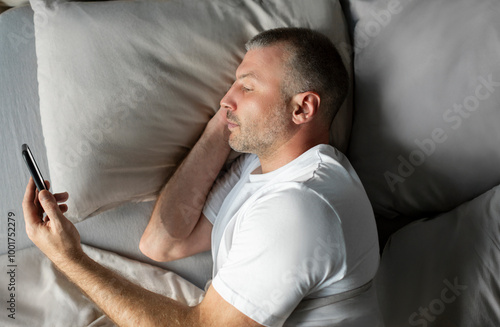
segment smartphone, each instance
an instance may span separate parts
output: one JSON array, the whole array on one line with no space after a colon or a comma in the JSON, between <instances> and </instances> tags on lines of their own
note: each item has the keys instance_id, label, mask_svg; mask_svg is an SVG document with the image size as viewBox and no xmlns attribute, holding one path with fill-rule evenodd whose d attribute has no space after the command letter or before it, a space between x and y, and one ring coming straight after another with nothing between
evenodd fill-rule
<instances>
[{"instance_id":1,"label":"smartphone","mask_svg":"<svg viewBox=\"0 0 500 327\"><path fill-rule=\"evenodd\" d=\"M36 186L39 191L46 190L47 190L46 185L45 187L44 179L37 165L32 153L29 148L27 144L23 144L22 147L22 155L25 161L31 175L34 181Z\"/></svg>"}]
</instances>

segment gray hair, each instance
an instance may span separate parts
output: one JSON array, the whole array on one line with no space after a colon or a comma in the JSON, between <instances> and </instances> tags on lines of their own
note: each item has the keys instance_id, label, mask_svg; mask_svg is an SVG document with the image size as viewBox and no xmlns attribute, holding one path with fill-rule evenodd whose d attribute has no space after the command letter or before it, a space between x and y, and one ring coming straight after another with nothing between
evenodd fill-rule
<instances>
[{"instance_id":1,"label":"gray hair","mask_svg":"<svg viewBox=\"0 0 500 327\"><path fill-rule=\"evenodd\" d=\"M286 72L282 87L282 95L285 99L289 99L296 94L308 91L313 91L319 94L321 100L319 114L325 122L329 126L343 102L348 92L349 78L345 67L337 50L331 41L324 35L316 31L305 28L276 28L259 33L246 43L246 50L282 44L288 54L288 60L284 65Z\"/></svg>"}]
</instances>

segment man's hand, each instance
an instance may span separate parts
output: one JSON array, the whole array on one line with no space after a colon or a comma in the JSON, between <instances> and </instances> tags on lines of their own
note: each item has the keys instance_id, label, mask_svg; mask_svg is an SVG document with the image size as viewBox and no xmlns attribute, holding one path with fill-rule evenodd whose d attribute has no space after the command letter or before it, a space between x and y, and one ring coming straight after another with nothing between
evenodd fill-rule
<instances>
[{"instance_id":1,"label":"man's hand","mask_svg":"<svg viewBox=\"0 0 500 327\"><path fill-rule=\"evenodd\" d=\"M33 242L55 265L59 267L69 260L78 260L83 254L80 242L80 236L74 225L62 213L67 211L67 205L58 203L65 202L68 198L68 192L53 194L45 190L39 192L35 189L34 180L30 178L24 197L23 204L23 210L26 226L26 231L28 236ZM45 181L48 189L50 186L49 182Z\"/></svg>"},{"instance_id":2,"label":"man's hand","mask_svg":"<svg viewBox=\"0 0 500 327\"><path fill-rule=\"evenodd\" d=\"M227 127L227 109L223 107L222 106L212 118L211 118L206 127L206 131L209 132L215 133L222 134L222 136L221 140L227 143L229 138L230 132Z\"/></svg>"},{"instance_id":3,"label":"man's hand","mask_svg":"<svg viewBox=\"0 0 500 327\"><path fill-rule=\"evenodd\" d=\"M247 326L252 327L262 326L246 316L223 299L211 286L202 302L197 307L191 307L159 294L154 293L132 283L120 275L100 265L84 254L81 247L79 234L75 227L63 214L68 208L65 204L57 204L68 199L68 193L62 193L53 195L48 191L37 192L33 180L29 180L23 202L23 209L28 236L62 272L92 300L119 326L165 326L180 327L219 326Z\"/></svg>"}]
</instances>

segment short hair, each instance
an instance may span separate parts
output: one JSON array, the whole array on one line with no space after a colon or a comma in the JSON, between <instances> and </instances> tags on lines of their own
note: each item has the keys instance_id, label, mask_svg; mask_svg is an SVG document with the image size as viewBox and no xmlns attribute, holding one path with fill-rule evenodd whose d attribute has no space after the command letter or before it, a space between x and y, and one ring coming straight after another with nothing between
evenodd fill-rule
<instances>
[{"instance_id":1,"label":"short hair","mask_svg":"<svg viewBox=\"0 0 500 327\"><path fill-rule=\"evenodd\" d=\"M246 43L246 50L283 44L288 54L288 60L285 64L285 79L282 86L282 96L289 99L296 94L308 91L313 91L319 94L321 100L318 114L323 118L329 127L347 94L349 86L349 79L346 69L336 48L329 38L319 32L305 28L276 28L259 33Z\"/></svg>"}]
</instances>

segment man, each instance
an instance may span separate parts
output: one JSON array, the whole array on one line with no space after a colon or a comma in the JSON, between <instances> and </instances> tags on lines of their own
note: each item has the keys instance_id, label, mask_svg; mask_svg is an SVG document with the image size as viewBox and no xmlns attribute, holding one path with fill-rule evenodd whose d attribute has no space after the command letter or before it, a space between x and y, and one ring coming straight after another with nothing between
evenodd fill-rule
<instances>
[{"instance_id":1,"label":"man","mask_svg":"<svg viewBox=\"0 0 500 327\"><path fill-rule=\"evenodd\" d=\"M210 121L201 137L161 192L140 244L143 253L157 261L170 261L212 249L214 262L212 282L203 301L192 308L135 286L89 259L81 250L78 232L63 214L67 194L52 195L44 190L37 196L49 219L42 223L33 183L30 179L23 204L28 235L40 249L112 319L121 326L282 326L378 326L380 322L374 290L370 285L378 266L378 243L373 214L362 185L346 158L329 144L329 126L347 92L347 75L338 53L326 37L309 29L273 29L258 35L247 44L247 52L236 72L236 80L221 101L221 108ZM216 180L232 148L243 153L226 173ZM116 294L117 282L121 293Z\"/></svg>"}]
</instances>

